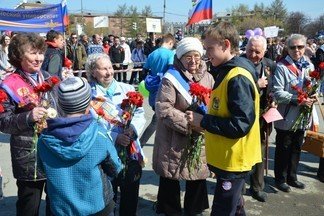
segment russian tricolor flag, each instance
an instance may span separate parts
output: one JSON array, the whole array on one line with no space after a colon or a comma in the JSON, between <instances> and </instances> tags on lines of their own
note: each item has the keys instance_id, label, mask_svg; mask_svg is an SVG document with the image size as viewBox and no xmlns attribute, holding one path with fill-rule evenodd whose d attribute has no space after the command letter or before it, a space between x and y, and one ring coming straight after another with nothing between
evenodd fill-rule
<instances>
[{"instance_id":1,"label":"russian tricolor flag","mask_svg":"<svg viewBox=\"0 0 324 216\"><path fill-rule=\"evenodd\" d=\"M212 19L212 0L193 0L193 5L194 5L192 9L189 13L189 20L187 24L187 26L192 24L197 23L203 20L207 20Z\"/></svg>"},{"instance_id":2,"label":"russian tricolor flag","mask_svg":"<svg viewBox=\"0 0 324 216\"><path fill-rule=\"evenodd\" d=\"M63 21L63 25L65 26L69 25L69 19L67 9L67 4L66 0L62 0L61 5L61 10Z\"/></svg>"}]
</instances>

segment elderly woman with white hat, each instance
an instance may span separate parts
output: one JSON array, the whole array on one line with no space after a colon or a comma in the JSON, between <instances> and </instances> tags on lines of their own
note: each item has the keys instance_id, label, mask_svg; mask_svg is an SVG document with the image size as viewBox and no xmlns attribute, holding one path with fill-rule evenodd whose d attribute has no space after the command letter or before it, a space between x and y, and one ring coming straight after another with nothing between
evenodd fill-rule
<instances>
[{"instance_id":1,"label":"elderly woman with white hat","mask_svg":"<svg viewBox=\"0 0 324 216\"><path fill-rule=\"evenodd\" d=\"M189 92L189 83L198 83L203 86L211 89L214 83L213 77L207 72L207 68L205 62L201 58L203 54L203 48L202 43L196 38L188 37L181 40L178 45L176 51L176 55L174 59L174 65L167 71L162 80L156 100L155 109L158 120L153 153L153 169L160 177L159 187L157 199L156 213L163 213L167 215L182 215L180 197L180 189L179 180L186 180L186 191L184 201L184 210L186 215L197 215L202 213L205 209L209 208L206 182L209 172L206 162L204 147L202 149L200 156L200 161L198 166L190 167L186 161L187 146L190 145L190 137L191 131L186 120L185 111L190 107L191 103Z\"/></svg>"}]
</instances>

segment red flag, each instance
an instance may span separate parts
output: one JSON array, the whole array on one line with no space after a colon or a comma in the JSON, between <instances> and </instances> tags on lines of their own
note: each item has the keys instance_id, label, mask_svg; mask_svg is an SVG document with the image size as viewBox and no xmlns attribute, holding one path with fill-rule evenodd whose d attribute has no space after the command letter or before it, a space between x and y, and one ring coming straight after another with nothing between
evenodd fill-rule
<instances>
[{"instance_id":1,"label":"red flag","mask_svg":"<svg viewBox=\"0 0 324 216\"><path fill-rule=\"evenodd\" d=\"M187 26L192 24L200 22L200 21L212 19L212 0L193 0L193 7L191 11L189 13L189 19L187 25Z\"/></svg>"}]
</instances>

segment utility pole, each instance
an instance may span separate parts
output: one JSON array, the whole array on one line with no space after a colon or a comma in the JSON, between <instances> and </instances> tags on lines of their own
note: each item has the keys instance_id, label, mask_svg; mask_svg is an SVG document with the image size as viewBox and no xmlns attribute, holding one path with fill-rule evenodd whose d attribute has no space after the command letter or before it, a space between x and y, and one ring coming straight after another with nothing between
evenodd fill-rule
<instances>
[{"instance_id":1,"label":"utility pole","mask_svg":"<svg viewBox=\"0 0 324 216\"><path fill-rule=\"evenodd\" d=\"M163 17L162 30L163 28L162 32L165 33L165 20L166 6L166 0L164 0L164 4L163 9L164 7L163 12Z\"/></svg>"},{"instance_id":2,"label":"utility pole","mask_svg":"<svg viewBox=\"0 0 324 216\"><path fill-rule=\"evenodd\" d=\"M83 0L81 0L81 22L82 32L84 32L84 21L83 8Z\"/></svg>"}]
</instances>

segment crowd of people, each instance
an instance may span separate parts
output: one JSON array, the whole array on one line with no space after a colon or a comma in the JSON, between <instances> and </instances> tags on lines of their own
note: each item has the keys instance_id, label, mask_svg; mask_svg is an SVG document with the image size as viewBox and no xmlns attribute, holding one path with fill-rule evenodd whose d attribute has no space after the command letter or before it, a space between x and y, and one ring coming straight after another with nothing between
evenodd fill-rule
<instances>
[{"instance_id":1,"label":"crowd of people","mask_svg":"<svg viewBox=\"0 0 324 216\"><path fill-rule=\"evenodd\" d=\"M130 44L125 37L109 35L102 38L96 33L89 42L87 34L79 36L74 32L66 42L61 33L52 30L48 32L45 39L34 33L19 33L15 35L2 35L0 42L1 100L0 131L11 135L10 144L13 174L16 179L18 199L16 205L17 215L38 215L42 193L46 192L46 215L115 215L119 203L118 213L123 216L136 215L143 166L146 160L142 149L155 131L152 166L159 179L155 210L157 214L172 215L182 215L180 181L185 181L184 215L203 215L209 205L206 179L213 173L217 179L210 215L245 215L243 195L246 180L250 177L250 189L252 197L261 202L267 202L267 193L263 191L265 184L264 179L266 140L274 127L276 132L274 165L275 187L284 192L290 192L292 187L303 189L307 186L296 178L305 132L312 121L296 126L296 121L304 109L312 110L318 97L324 94L324 84L315 92L300 99L296 87L303 89L310 80L310 72L316 70L324 74L324 34L317 37L315 46L313 41L300 34L293 34L286 38L273 41L259 35L250 37L246 42L243 53L239 53L240 37L235 27L226 21L209 26L200 39L193 37L184 37L179 30L176 35L166 34L159 38L152 32L145 41L140 33ZM149 97L149 105L155 113L146 129L142 95L136 94L134 84L144 81ZM276 108L284 119L268 123L261 117L270 108ZM72 70L86 70L85 77L65 76L66 59L70 60ZM193 84L207 90L200 102L192 93ZM317 176L324 183L324 158L320 158ZM136 69L127 81L127 73L119 73L131 67ZM0 166L0 199L2 196L2 175Z\"/></svg>"}]
</instances>

